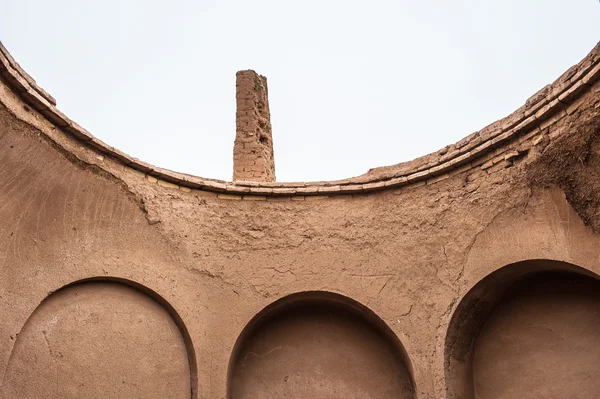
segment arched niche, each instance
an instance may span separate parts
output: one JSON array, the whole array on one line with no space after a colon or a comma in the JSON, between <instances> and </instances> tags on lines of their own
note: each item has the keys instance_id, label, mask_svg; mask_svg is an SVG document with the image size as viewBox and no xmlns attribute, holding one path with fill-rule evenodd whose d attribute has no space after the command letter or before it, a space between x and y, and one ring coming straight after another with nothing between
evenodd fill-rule
<instances>
[{"instance_id":1,"label":"arched niche","mask_svg":"<svg viewBox=\"0 0 600 399\"><path fill-rule=\"evenodd\" d=\"M325 292L303 292L280 299L266 308L253 318L243 331L237 341L230 360L228 378L228 399L321 398L370 398L374 399L413 398L414 387L409 359L397 337L385 323L369 309L355 301L341 295Z\"/></svg>"},{"instance_id":2,"label":"arched niche","mask_svg":"<svg viewBox=\"0 0 600 399\"><path fill-rule=\"evenodd\" d=\"M600 280L596 274L571 264L548 260L532 260L509 265L489 275L473 287L461 301L451 319L445 342L445 367L448 398L481 399L542 398L547 399L600 397L600 344Z\"/></svg>"},{"instance_id":3,"label":"arched niche","mask_svg":"<svg viewBox=\"0 0 600 399\"><path fill-rule=\"evenodd\" d=\"M19 333L13 348L0 392L0 398L39 398L43 397L62 398L132 398L136 397L159 398L196 398L196 362L189 334L177 312L160 296L148 288L127 280L103 277L79 281L64 287L48 296L31 315Z\"/></svg>"}]
</instances>

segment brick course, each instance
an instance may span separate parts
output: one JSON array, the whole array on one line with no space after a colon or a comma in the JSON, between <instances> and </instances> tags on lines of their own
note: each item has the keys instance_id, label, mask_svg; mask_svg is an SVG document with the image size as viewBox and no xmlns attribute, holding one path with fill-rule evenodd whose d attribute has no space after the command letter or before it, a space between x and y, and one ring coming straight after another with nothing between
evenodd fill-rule
<instances>
[{"instance_id":1,"label":"brick course","mask_svg":"<svg viewBox=\"0 0 600 399\"><path fill-rule=\"evenodd\" d=\"M236 137L234 145L234 164L233 181L275 182L275 170L269 107L267 81L266 77L262 76L251 70L237 72L236 79L236 99L237 103L236 122Z\"/></svg>"}]
</instances>

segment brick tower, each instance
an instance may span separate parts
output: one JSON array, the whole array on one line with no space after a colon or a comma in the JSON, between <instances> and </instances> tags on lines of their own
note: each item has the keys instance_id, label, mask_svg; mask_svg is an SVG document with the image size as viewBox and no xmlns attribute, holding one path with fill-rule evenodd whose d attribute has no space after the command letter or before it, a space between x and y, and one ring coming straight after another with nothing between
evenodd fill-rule
<instances>
[{"instance_id":1,"label":"brick tower","mask_svg":"<svg viewBox=\"0 0 600 399\"><path fill-rule=\"evenodd\" d=\"M271 124L268 97L267 79L251 70L236 72L236 100L237 104L236 119L236 137L234 145L234 162L233 181L240 181L275 182L275 171Z\"/></svg>"}]
</instances>

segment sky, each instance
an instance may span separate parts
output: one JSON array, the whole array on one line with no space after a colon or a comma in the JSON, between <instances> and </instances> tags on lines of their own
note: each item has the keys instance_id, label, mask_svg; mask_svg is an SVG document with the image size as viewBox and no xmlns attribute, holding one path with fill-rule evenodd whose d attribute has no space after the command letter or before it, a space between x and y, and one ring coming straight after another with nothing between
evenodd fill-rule
<instances>
[{"instance_id":1,"label":"sky","mask_svg":"<svg viewBox=\"0 0 600 399\"><path fill-rule=\"evenodd\" d=\"M340 179L366 173L370 168L400 163L437 150L513 112L532 95L587 55L600 39L600 3L596 0L408 0L306 0L302 1L262 0L172 0L168 2L151 0L0 0L0 39L23 68L57 100L58 108L104 142L144 161L167 169L231 181L233 145L235 134L235 71L251 68L268 78L277 181L306 181Z\"/></svg>"}]
</instances>

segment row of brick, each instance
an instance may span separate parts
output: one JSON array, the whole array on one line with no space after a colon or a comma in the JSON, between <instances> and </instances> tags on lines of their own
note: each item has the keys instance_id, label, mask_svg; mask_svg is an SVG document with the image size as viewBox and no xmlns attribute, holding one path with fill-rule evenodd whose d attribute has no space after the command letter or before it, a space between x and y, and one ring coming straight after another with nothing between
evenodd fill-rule
<instances>
[{"instance_id":1,"label":"row of brick","mask_svg":"<svg viewBox=\"0 0 600 399\"><path fill-rule=\"evenodd\" d=\"M275 167L273 159L273 153L272 136L269 111L266 78L251 70L239 71L236 75L236 101L237 105L236 116L236 137L234 145L234 160L233 181L275 181Z\"/></svg>"},{"instance_id":2,"label":"row of brick","mask_svg":"<svg viewBox=\"0 0 600 399\"><path fill-rule=\"evenodd\" d=\"M426 180L422 180L411 183L407 186L413 188L425 185L432 185L456 175L464 173L469 183L478 180L511 166L524 158L531 148L555 139L561 133L561 129L555 127L559 121L579 110L587 98L581 97L569 105L564 105L562 109L546 120L536 128L512 141L507 145L499 147L474 160L454 169L449 172L432 177ZM299 195L297 190L292 190L286 195L260 195L252 194L248 195L234 194L215 194L220 199L234 201L309 201L329 198L330 194L341 194L336 192L324 193L320 195ZM150 180L166 187L177 188L186 191L190 190L185 188L152 179ZM593 87L594 93L600 93L600 84L596 83ZM347 193L341 193L349 196L360 195L361 191ZM600 110L600 101L591 105Z\"/></svg>"},{"instance_id":3,"label":"row of brick","mask_svg":"<svg viewBox=\"0 0 600 399\"><path fill-rule=\"evenodd\" d=\"M195 189L237 196L242 199L252 196L295 196L302 197L365 193L390 188L418 184L431 184L457 173L462 173L472 168L485 166L484 171L500 163L496 158L505 153L507 149L499 148L525 135L529 138L542 135L548 127L564 116L574 113L582 103L581 94L600 79L600 44L581 62L567 71L554 83L545 87L529 99L525 105L507 117L437 152L407 163L385 168L379 168L359 177L335 181L287 183L271 182L252 182L238 181L234 183L196 177L155 167L129 156L99 140L59 111L45 93L30 77L28 80L0 42L0 73L14 91L18 93L26 103L42 114L50 121L79 140L120 162L166 185L187 190ZM513 155L501 161L507 161L519 155Z\"/></svg>"},{"instance_id":4,"label":"row of brick","mask_svg":"<svg viewBox=\"0 0 600 399\"><path fill-rule=\"evenodd\" d=\"M582 99L559 112L545 123L543 129L535 129L521 136L506 146L501 146L474 160L454 169L447 173L442 174L423 180L412 182L407 187L413 188L421 186L434 184L460 174L465 174L468 181L471 182L479 180L511 166L524 158L531 148L545 143L549 140L554 140L561 131L555 127L559 121L577 111L582 104ZM244 194L222 193L213 193L218 199L232 201L310 201L326 199L333 194L351 196L361 195L362 191L341 193L337 192L324 192L320 195L300 195L297 190L292 190L286 195L258 195L251 193ZM195 191L186 187L160 180L150 175L144 176L151 182L167 188L178 189L187 192ZM594 89L596 93L600 93L600 84L597 84ZM600 100L594 107L600 108Z\"/></svg>"}]
</instances>

